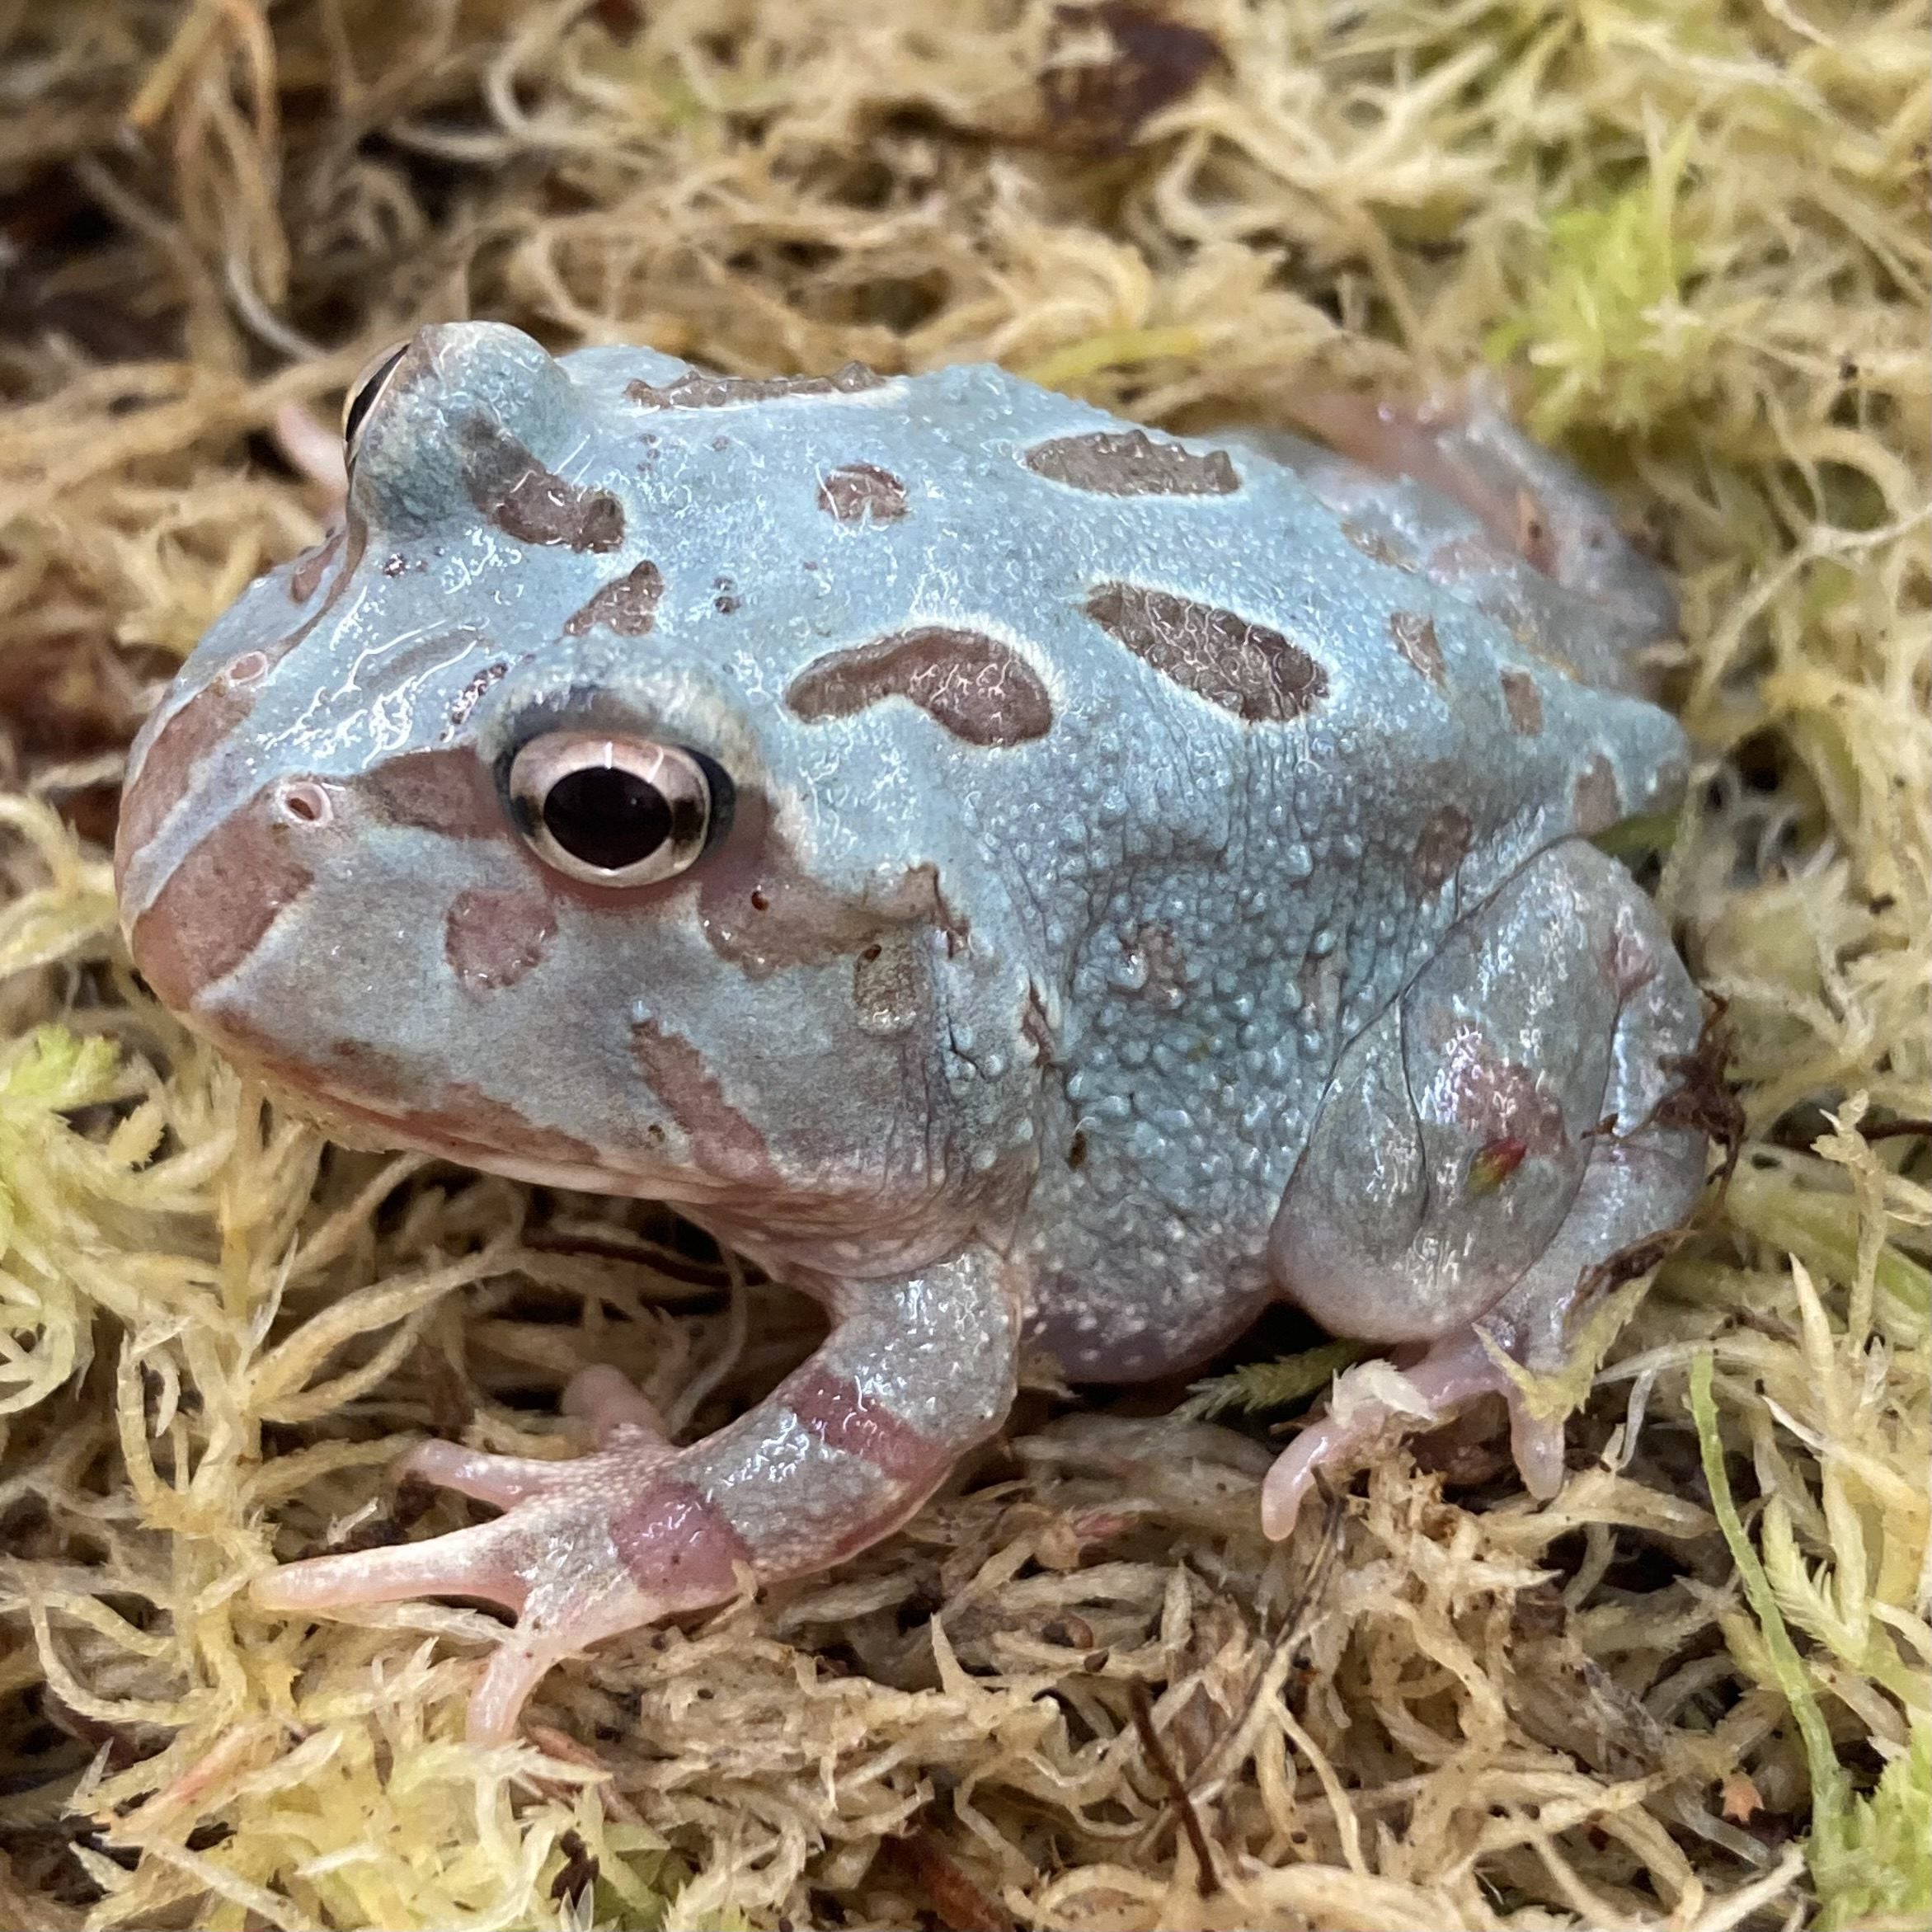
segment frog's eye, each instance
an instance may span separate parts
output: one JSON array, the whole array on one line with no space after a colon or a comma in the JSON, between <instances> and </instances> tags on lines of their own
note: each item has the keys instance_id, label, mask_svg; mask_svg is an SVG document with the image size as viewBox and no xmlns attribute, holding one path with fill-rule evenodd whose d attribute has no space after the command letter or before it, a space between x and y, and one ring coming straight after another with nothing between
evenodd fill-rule
<instances>
[{"instance_id":1,"label":"frog's eye","mask_svg":"<svg viewBox=\"0 0 1932 1932\"><path fill-rule=\"evenodd\" d=\"M342 420L342 435L346 460L353 465L365 424L400 364L410 345L406 342L382 351L364 365L346 392Z\"/></svg>"},{"instance_id":2,"label":"frog's eye","mask_svg":"<svg viewBox=\"0 0 1932 1932\"><path fill-rule=\"evenodd\" d=\"M661 882L683 872L698 858L728 811L728 780L711 762L680 746L578 731L556 731L530 740L515 756L509 775L510 804L519 830L538 858L553 870L579 881L611 887Z\"/></svg>"}]
</instances>

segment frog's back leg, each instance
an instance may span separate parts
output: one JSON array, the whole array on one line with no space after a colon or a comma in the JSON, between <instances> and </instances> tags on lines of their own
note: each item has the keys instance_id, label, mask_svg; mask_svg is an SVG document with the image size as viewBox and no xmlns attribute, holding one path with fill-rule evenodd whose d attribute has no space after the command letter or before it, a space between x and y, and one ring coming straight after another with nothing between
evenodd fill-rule
<instances>
[{"instance_id":1,"label":"frog's back leg","mask_svg":"<svg viewBox=\"0 0 1932 1932\"><path fill-rule=\"evenodd\" d=\"M1527 644L1558 659L1582 681L1617 691L1651 694L1642 651L1676 630L1677 604L1667 578L1624 537L1609 499L1570 464L1522 434L1504 412L1492 381L1478 378L1453 397L1408 408L1339 391L1314 389L1290 397L1288 407L1319 444L1281 431L1243 430L1234 439L1295 470L1366 550L1414 569L1506 623Z\"/></svg>"},{"instance_id":2,"label":"frog's back leg","mask_svg":"<svg viewBox=\"0 0 1932 1932\"><path fill-rule=\"evenodd\" d=\"M1702 1187L1707 1141L1671 1104L1701 1037L1700 1002L1658 914L1615 863L1577 839L1546 851L1455 928L1431 966L1343 1054L1271 1234L1271 1265L1282 1289L1337 1334L1421 1347L1403 1381L1381 1363L1350 1374L1324 1417L1309 1425L1267 1479L1263 1525L1283 1535L1318 1468L1341 1462L1394 1423L1427 1427L1484 1393L1509 1398L1518 1464L1535 1493L1552 1494L1562 1474L1561 1422L1536 1413L1503 1361L1544 1377L1561 1370L1605 1262L1686 1215ZM1566 963L1550 970L1553 939Z\"/></svg>"}]
</instances>

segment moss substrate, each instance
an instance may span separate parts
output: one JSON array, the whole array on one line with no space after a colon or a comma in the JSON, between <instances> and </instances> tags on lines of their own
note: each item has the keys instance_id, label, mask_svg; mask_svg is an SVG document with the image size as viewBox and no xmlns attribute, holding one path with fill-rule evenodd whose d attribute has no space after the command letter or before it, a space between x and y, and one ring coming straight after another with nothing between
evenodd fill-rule
<instances>
[{"instance_id":1,"label":"moss substrate","mask_svg":"<svg viewBox=\"0 0 1932 1932\"><path fill-rule=\"evenodd\" d=\"M1192 0L1078 8L1031 0L22 0L0 12L0 1926L1341 1928L1922 1926L1928 1911L1927 1335L1928 822L1927 18L1918 0ZM384 1466L431 1429L494 1449L569 1453L555 1394L581 1363L616 1361L688 1432L708 1429L772 1384L811 1341L802 1304L698 1250L660 1214L330 1146L158 1013L127 974L104 848L126 736L204 626L252 575L317 538L329 505L300 458L366 356L428 318L506 318L549 343L640 341L745 374L992 359L1140 419L1184 429L1287 417L1311 384L1417 397L1487 362L1530 425L1601 475L1682 584L1685 635L1664 669L1702 759L1692 806L1638 856L1724 1017L1745 1137L1736 1174L1614 1337L1573 1436L1568 1487L1537 1507L1471 1442L1391 1453L1279 1549L1257 1534L1258 1473L1332 1361L1254 1339L1238 1380L1109 1399L1032 1389L1007 1431L902 1533L831 1575L604 1647L547 1682L519 1743L482 1752L461 1742L462 1703L495 1626L477 1610L415 1604L309 1628L252 1609L249 1578L328 1541L454 1526L460 1507L387 1487Z\"/></svg>"}]
</instances>

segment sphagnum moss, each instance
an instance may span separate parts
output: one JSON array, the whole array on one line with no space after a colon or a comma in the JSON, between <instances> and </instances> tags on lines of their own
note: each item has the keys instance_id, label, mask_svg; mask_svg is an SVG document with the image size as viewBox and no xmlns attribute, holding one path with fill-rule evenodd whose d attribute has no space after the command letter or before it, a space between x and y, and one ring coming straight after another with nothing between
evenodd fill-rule
<instances>
[{"instance_id":1,"label":"sphagnum moss","mask_svg":"<svg viewBox=\"0 0 1932 1932\"><path fill-rule=\"evenodd\" d=\"M1020 1924L1084 1928L1911 1925L1928 1912L1927 1229L1928 1102L1927 26L1923 6L1598 0L1563 6L914 0L867 15L830 0L436 5L73 2L0 12L0 1925L322 1927ZM795 1300L691 1257L659 1217L325 1145L161 1016L125 971L102 853L120 747L171 665L249 576L317 535L325 494L279 461L370 351L425 318L500 315L551 341L636 341L750 372L985 358L1174 427L1289 416L1310 381L1417 392L1489 359L1531 425L1596 469L1679 575L1686 637L1663 668L1704 758L1695 807L1666 834L1657 891L1725 1017L1747 1135L1736 1177L1609 1347L1562 1497L1537 1508L1459 1450L1432 1471L1398 1454L1277 1551L1255 1533L1263 1441L1217 1424L1029 1395L1008 1435L901 1534L830 1576L604 1649L547 1683L521 1743L480 1754L458 1740L487 1619L419 1604L308 1629L254 1612L244 1586L275 1554L398 1527L383 1465L431 1427L494 1448L566 1453L553 1396L579 1362L615 1360L689 1430L713 1427L808 1346ZM1307 1361L1253 1364L1195 1404L1266 1425L1309 1389ZM1168 1773L1184 1786L1213 1870L1179 1821Z\"/></svg>"}]
</instances>

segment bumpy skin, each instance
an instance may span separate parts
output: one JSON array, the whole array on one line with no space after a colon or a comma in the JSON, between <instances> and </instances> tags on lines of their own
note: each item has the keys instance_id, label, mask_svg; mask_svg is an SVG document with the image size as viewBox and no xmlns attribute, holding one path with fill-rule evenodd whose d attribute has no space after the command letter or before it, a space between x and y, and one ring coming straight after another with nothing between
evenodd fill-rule
<instances>
[{"instance_id":1,"label":"bumpy skin","mask_svg":"<svg viewBox=\"0 0 1932 1932\"><path fill-rule=\"evenodd\" d=\"M421 1545L299 1563L264 1581L266 1600L295 1610L440 1591L492 1596L520 1612L472 1713L479 1734L501 1735L548 1662L601 1636L846 1555L900 1521L1005 1411L1027 1328L1080 1378L1142 1377L1196 1361L1284 1293L1342 1333L1417 1346L1412 1423L1507 1384L1472 1324L1535 1366L1560 1362L1568 1304L1593 1262L1685 1212L1702 1176L1702 1140L1651 1119L1699 1023L1695 995L1649 906L1584 839L1681 788L1685 746L1672 721L1637 695L1630 656L1669 609L1590 496L1488 412L1325 425L1372 462L1431 474L1468 503L1289 438L1159 439L989 368L771 382L721 379L633 348L550 357L515 331L472 323L424 331L367 418L341 534L251 587L199 647L138 745L116 859L134 956L159 996L228 1048L368 1135L537 1181L665 1199L830 1308L831 1337L766 1403L707 1441L675 1449L634 1390L595 1371L570 1393L602 1445L576 1461L528 1463L429 1444L418 1470L505 1507L496 1521ZM729 829L667 883L611 891L550 870L512 822L504 773L532 734L571 726L702 752L736 787ZM1305 1480L1384 1414L1365 1404L1305 1435L1268 1487L1267 1526L1284 1533ZM1519 1416L1518 1453L1547 1490L1561 1452Z\"/></svg>"}]
</instances>

